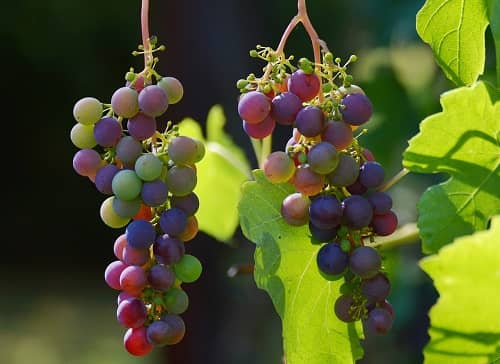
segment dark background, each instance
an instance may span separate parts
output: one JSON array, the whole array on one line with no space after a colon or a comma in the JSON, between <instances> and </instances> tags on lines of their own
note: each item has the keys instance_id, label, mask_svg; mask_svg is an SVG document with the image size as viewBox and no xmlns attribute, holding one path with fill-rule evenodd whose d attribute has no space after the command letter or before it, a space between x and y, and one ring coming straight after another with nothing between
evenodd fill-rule
<instances>
[{"instance_id":1,"label":"dark background","mask_svg":"<svg viewBox=\"0 0 500 364\"><path fill-rule=\"evenodd\" d=\"M202 261L205 270L199 282L184 286L190 297L190 307L184 315L188 331L182 343L167 349L157 349L145 358L132 358L122 347L123 328L115 320L116 294L104 284L103 275L106 265L114 259L112 245L119 232L105 226L99 218L99 207L103 198L88 180L77 175L72 168L72 158L77 149L70 142L69 133L73 125L72 108L75 101L87 95L107 101L115 89L123 85L125 73L131 66L141 70L142 58L130 55L140 42L140 1L101 1L25 0L5 3L1 37L4 65L2 75L2 131L4 135L3 172L4 190L3 239L0 257L0 280L3 294L0 303L0 362L12 364L197 363L279 364L282 356L280 322L266 293L257 289L250 274L230 279L225 273L232 264L252 262L253 246L237 231L231 248L202 233L189 245L188 250ZM401 169L401 153L425 116L439 110L439 94L451 86L436 67L429 49L419 41L415 31L415 14L424 1L378 1L372 0L338 1L317 0L308 2L310 15L321 37L335 54L344 58L355 52L361 60L352 68L355 79L373 100L375 115L363 142L385 166L389 176ZM213 0L151 1L151 30L168 49L160 55L159 73L179 78L184 85L185 98L167 111L168 118L176 122L185 117L193 117L203 125L208 109L215 104L222 104L228 120L227 131L246 152L254 168L255 159L236 112L236 81L251 72L259 73L263 65L247 55L256 44L276 46L286 25L297 10L294 0L264 1ZM391 299L397 312L393 330L386 337L368 338L363 344L367 352L361 363L422 363L421 351L427 340L427 311L437 297L429 279L418 267L419 243L393 250L387 257L393 284ZM390 191L401 223L415 221L417 198L429 185L441 180L440 176L410 175ZM304 29L299 27L292 36L285 50L298 56L313 57ZM286 143L289 131L278 128L273 145L278 148Z\"/></svg>"}]
</instances>

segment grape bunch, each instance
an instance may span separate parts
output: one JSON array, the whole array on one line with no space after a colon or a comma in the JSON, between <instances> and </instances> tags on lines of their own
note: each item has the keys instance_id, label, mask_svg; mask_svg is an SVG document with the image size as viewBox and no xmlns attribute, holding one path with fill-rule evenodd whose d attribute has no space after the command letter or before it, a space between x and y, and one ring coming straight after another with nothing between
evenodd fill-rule
<instances>
[{"instance_id":1,"label":"grape bunch","mask_svg":"<svg viewBox=\"0 0 500 364\"><path fill-rule=\"evenodd\" d=\"M362 89L353 83L353 76L347 73L347 66L358 58L352 55L344 65L329 52L323 52L322 64L316 64L302 57L295 68L292 64L293 56L288 58L279 55L268 47L259 47L249 53L268 62L263 77L258 78L253 74L238 81L237 86L241 92L238 108L245 132L252 138L261 139L271 136L277 124L290 128L291 136L284 149L269 154L263 163L262 168L267 179L273 183L291 183L296 191L282 200L281 214L285 222L293 226L308 225L312 243L321 245L317 254L317 267L322 276L329 280L345 279L341 289L342 294L334 304L334 312L339 319L346 322L362 320L368 331L383 334L388 332L392 325L394 313L387 299L391 285L383 270L381 257L377 249L365 244L374 241L376 236L388 236L397 229L398 219L392 208L392 199L388 194L379 190L385 179L384 169L369 150L361 145L359 139L368 130L364 129L355 137L354 132L372 117L373 105Z\"/></svg>"},{"instance_id":2,"label":"grape bunch","mask_svg":"<svg viewBox=\"0 0 500 364\"><path fill-rule=\"evenodd\" d=\"M114 91L108 104L104 103L93 97L84 97L75 103L73 113L76 122L71 131L70 136L73 143L79 149L73 157L73 168L79 175L89 178L100 193L106 196L100 207L101 220L108 226L117 229L125 227L125 232L114 241L114 253L117 259L109 264L105 270L105 282L113 289L120 291L118 296L117 319L127 330L124 337L124 346L130 354L138 356L146 355L156 346L172 345L181 341L185 333L185 324L180 316L188 307L189 298L180 285L196 281L201 274L202 266L197 258L185 252L185 243L194 239L198 231L198 222L195 215L199 207L199 199L193 191L197 183L196 165L205 155L205 146L199 141L179 134L178 128L169 121L163 133L158 130L157 119L164 115L169 105L178 103L184 94L182 84L175 77L162 77L154 68L158 61L157 57L151 57L144 70L138 74L131 68L125 75L125 84ZM156 47L156 40L152 37L150 56L154 51L163 50L163 46Z\"/></svg>"}]
</instances>

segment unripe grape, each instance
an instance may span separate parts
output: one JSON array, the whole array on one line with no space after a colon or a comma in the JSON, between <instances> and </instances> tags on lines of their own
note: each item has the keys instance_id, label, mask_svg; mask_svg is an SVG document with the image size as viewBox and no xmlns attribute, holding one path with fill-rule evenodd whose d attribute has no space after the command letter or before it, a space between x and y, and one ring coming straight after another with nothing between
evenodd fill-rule
<instances>
[{"instance_id":1,"label":"unripe grape","mask_svg":"<svg viewBox=\"0 0 500 364\"><path fill-rule=\"evenodd\" d=\"M73 115L76 121L82 124L88 125L92 125L99 121L101 117L103 112L103 108L101 102L95 98L91 97L85 97L76 102L73 109Z\"/></svg>"},{"instance_id":2,"label":"unripe grape","mask_svg":"<svg viewBox=\"0 0 500 364\"><path fill-rule=\"evenodd\" d=\"M180 81L173 77L163 77L158 81L157 85L161 87L166 92L168 99L169 104L176 104L182 99L183 95L183 87Z\"/></svg>"},{"instance_id":3,"label":"unripe grape","mask_svg":"<svg viewBox=\"0 0 500 364\"><path fill-rule=\"evenodd\" d=\"M268 156L264 162L263 168L265 176L270 182L275 183L283 183L288 181L294 175L295 171L295 166L293 162L285 152L277 151L272 153Z\"/></svg>"},{"instance_id":4,"label":"unripe grape","mask_svg":"<svg viewBox=\"0 0 500 364\"><path fill-rule=\"evenodd\" d=\"M85 125L80 123L76 123L71 130L70 134L70 138L72 142L77 148L82 149L89 149L93 148L98 144L94 137L94 125Z\"/></svg>"},{"instance_id":5,"label":"unripe grape","mask_svg":"<svg viewBox=\"0 0 500 364\"><path fill-rule=\"evenodd\" d=\"M307 224L309 219L309 207L311 203L308 197L300 193L294 193L289 195L283 200L281 208L281 214L284 220L289 224L293 226L299 226Z\"/></svg>"},{"instance_id":6,"label":"unripe grape","mask_svg":"<svg viewBox=\"0 0 500 364\"><path fill-rule=\"evenodd\" d=\"M113 94L111 98L111 102L112 108L114 113L124 118L131 118L136 115L139 111L138 94L135 90L129 87L124 86L116 90Z\"/></svg>"}]
</instances>

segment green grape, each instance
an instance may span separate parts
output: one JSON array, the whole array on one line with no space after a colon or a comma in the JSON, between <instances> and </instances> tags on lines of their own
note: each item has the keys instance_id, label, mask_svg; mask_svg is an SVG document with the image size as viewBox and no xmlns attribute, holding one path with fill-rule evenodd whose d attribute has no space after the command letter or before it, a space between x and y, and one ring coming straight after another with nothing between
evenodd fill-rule
<instances>
[{"instance_id":1,"label":"green grape","mask_svg":"<svg viewBox=\"0 0 500 364\"><path fill-rule=\"evenodd\" d=\"M70 138L72 142L77 148L84 149L90 149L94 148L97 144L96 140L95 140L93 131L94 129L94 125L88 125L77 123L72 127L70 134Z\"/></svg>"},{"instance_id":2,"label":"green grape","mask_svg":"<svg viewBox=\"0 0 500 364\"><path fill-rule=\"evenodd\" d=\"M179 80L173 77L163 77L158 81L157 85L163 88L167 95L170 104L176 104L182 99L183 95L183 87Z\"/></svg>"},{"instance_id":3,"label":"green grape","mask_svg":"<svg viewBox=\"0 0 500 364\"><path fill-rule=\"evenodd\" d=\"M108 226L112 228L121 228L127 225L130 220L130 218L120 216L114 211L113 206L113 201L115 198L114 196L110 196L105 200L103 202L100 209L100 215L103 222Z\"/></svg>"},{"instance_id":4,"label":"green grape","mask_svg":"<svg viewBox=\"0 0 500 364\"><path fill-rule=\"evenodd\" d=\"M103 108L101 102L95 98L91 97L85 97L76 102L73 109L73 114L76 121L82 124L89 125L95 124L99 121L101 117L103 112Z\"/></svg>"},{"instance_id":5,"label":"green grape","mask_svg":"<svg viewBox=\"0 0 500 364\"><path fill-rule=\"evenodd\" d=\"M177 288L172 288L165 293L164 298L164 302L167 309L169 313L176 314L181 314L187 310L189 304L189 300L188 296L184 290Z\"/></svg>"},{"instance_id":6,"label":"green grape","mask_svg":"<svg viewBox=\"0 0 500 364\"><path fill-rule=\"evenodd\" d=\"M202 272L202 266L200 261L195 257L191 255L184 255L178 263L174 265L174 271L176 276L179 280L183 282L190 283L196 281L200 276Z\"/></svg>"},{"instance_id":7,"label":"green grape","mask_svg":"<svg viewBox=\"0 0 500 364\"><path fill-rule=\"evenodd\" d=\"M144 181L152 181L158 179L162 173L163 165L162 161L159 158L152 154L148 153L143 155L139 157L135 163L135 171L138 176Z\"/></svg>"},{"instance_id":8,"label":"green grape","mask_svg":"<svg viewBox=\"0 0 500 364\"><path fill-rule=\"evenodd\" d=\"M125 201L135 200L139 195L141 191L142 186L142 182L135 172L131 170L121 170L113 177L112 184L112 190L114 194L118 198Z\"/></svg>"}]
</instances>

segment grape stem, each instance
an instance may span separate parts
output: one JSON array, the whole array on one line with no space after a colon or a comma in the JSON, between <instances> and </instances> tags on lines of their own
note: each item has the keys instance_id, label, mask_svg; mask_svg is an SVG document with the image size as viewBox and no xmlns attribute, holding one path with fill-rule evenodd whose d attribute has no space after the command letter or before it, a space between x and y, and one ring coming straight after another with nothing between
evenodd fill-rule
<instances>
[{"instance_id":1,"label":"grape stem","mask_svg":"<svg viewBox=\"0 0 500 364\"><path fill-rule=\"evenodd\" d=\"M400 171L387 182L381 186L378 190L380 192L385 192L395 184L397 183L408 174L411 172L408 169L404 168Z\"/></svg>"},{"instance_id":2,"label":"grape stem","mask_svg":"<svg viewBox=\"0 0 500 364\"><path fill-rule=\"evenodd\" d=\"M146 71L150 64L152 60L152 54L150 45L149 22L149 0L142 0L141 13L141 27L142 39L144 54L144 71Z\"/></svg>"}]
</instances>

